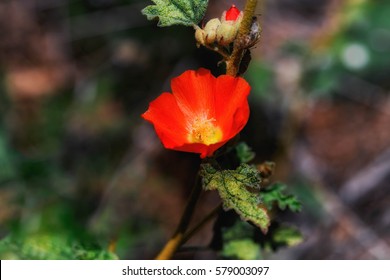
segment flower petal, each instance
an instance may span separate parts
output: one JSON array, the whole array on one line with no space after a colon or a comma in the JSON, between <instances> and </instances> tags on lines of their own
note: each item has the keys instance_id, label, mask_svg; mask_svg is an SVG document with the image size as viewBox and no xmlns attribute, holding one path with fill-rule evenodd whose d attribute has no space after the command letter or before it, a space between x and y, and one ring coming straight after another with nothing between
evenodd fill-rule
<instances>
[{"instance_id":1,"label":"flower petal","mask_svg":"<svg viewBox=\"0 0 390 280\"><path fill-rule=\"evenodd\" d=\"M215 112L217 121L223 132L223 139L228 140L232 138L241 131L248 121L249 115L249 107L247 99L250 91L250 85L242 78L237 78L227 75L218 76L215 92Z\"/></svg>"},{"instance_id":2,"label":"flower petal","mask_svg":"<svg viewBox=\"0 0 390 280\"><path fill-rule=\"evenodd\" d=\"M169 93L164 93L150 103L148 110L142 115L142 117L152 123L158 135L164 146L164 147L172 149L183 145L187 142L186 135L187 135L185 119L182 112L181 112L173 95Z\"/></svg>"},{"instance_id":3,"label":"flower petal","mask_svg":"<svg viewBox=\"0 0 390 280\"><path fill-rule=\"evenodd\" d=\"M230 21L235 21L238 17L240 14L240 10L235 7L237 6L233 5L228 9L230 10L227 10L225 16L225 20Z\"/></svg>"},{"instance_id":4,"label":"flower petal","mask_svg":"<svg viewBox=\"0 0 390 280\"><path fill-rule=\"evenodd\" d=\"M196 71L190 70L186 71L181 75L171 80L172 92L176 99L179 107L185 116L190 118L201 113L203 113L210 117L214 116L214 96L215 82L216 78L211 74L209 70L202 68Z\"/></svg>"},{"instance_id":5,"label":"flower petal","mask_svg":"<svg viewBox=\"0 0 390 280\"><path fill-rule=\"evenodd\" d=\"M212 156L216 150L223 146L226 142L226 141L222 142L219 142L215 144L207 145L198 143L194 143L186 144L180 147L175 148L175 150L186 152L199 153L201 158L206 158L204 157Z\"/></svg>"}]
</instances>

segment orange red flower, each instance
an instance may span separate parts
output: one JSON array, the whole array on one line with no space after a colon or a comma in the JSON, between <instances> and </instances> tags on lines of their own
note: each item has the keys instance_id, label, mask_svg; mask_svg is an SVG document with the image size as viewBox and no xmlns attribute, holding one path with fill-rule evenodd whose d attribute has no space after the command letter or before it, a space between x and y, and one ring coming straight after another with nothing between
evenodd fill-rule
<instances>
[{"instance_id":1,"label":"orange red flower","mask_svg":"<svg viewBox=\"0 0 390 280\"><path fill-rule=\"evenodd\" d=\"M213 155L215 151L239 133L247 123L249 116L249 108L247 97L250 91L250 85L242 78L223 75L215 77L206 69L201 68L197 71L189 70L177 77L172 79L171 84L172 93L163 93L150 104L148 110L141 116L153 124L157 134L165 148L186 152L199 153L202 158Z\"/></svg>"}]
</instances>

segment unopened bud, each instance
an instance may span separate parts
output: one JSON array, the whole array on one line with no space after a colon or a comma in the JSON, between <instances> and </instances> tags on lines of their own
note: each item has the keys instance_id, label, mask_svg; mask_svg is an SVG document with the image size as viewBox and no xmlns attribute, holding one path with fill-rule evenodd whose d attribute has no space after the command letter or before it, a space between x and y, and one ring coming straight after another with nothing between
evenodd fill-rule
<instances>
[{"instance_id":1,"label":"unopened bud","mask_svg":"<svg viewBox=\"0 0 390 280\"><path fill-rule=\"evenodd\" d=\"M223 12L221 19L221 24L218 29L217 32L217 40L220 45L227 45L233 42L237 35L239 27L241 23L243 15L243 13L238 10L233 4L232 7L227 11Z\"/></svg>"},{"instance_id":2,"label":"unopened bud","mask_svg":"<svg viewBox=\"0 0 390 280\"><path fill-rule=\"evenodd\" d=\"M221 24L220 20L218 18L214 18L207 22L207 23L203 30L204 30L205 36L205 41L207 44L211 44L216 40L217 36L217 30Z\"/></svg>"},{"instance_id":3,"label":"unopened bud","mask_svg":"<svg viewBox=\"0 0 390 280\"><path fill-rule=\"evenodd\" d=\"M197 46L199 47L201 45L205 45L205 33L203 29L202 31L202 29L198 27L195 32L195 38L197 42Z\"/></svg>"}]
</instances>

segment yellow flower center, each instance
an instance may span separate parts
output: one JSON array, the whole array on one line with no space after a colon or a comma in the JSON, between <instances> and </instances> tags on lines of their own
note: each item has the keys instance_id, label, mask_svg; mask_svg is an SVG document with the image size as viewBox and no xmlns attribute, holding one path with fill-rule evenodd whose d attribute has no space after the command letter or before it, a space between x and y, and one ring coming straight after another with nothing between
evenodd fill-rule
<instances>
[{"instance_id":1,"label":"yellow flower center","mask_svg":"<svg viewBox=\"0 0 390 280\"><path fill-rule=\"evenodd\" d=\"M214 144L221 141L223 135L222 131L219 127L215 125L215 119L210 119L205 116L201 116L193 119L192 123L189 124L187 129L189 133L187 138L190 143L201 143L207 145Z\"/></svg>"}]
</instances>

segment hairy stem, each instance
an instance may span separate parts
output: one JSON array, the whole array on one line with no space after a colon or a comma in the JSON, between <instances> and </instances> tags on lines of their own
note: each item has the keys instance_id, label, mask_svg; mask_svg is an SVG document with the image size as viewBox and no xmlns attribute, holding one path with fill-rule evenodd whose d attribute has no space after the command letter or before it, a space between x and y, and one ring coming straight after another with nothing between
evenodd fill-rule
<instances>
[{"instance_id":1,"label":"hairy stem","mask_svg":"<svg viewBox=\"0 0 390 280\"><path fill-rule=\"evenodd\" d=\"M250 31L252 23L252 19L254 15L257 3L257 0L247 0L244 10L243 18L236 38L234 42L233 49L232 53L228 60L226 60L226 74L233 76L237 76L242 58L246 49L245 42L246 38Z\"/></svg>"},{"instance_id":2,"label":"hairy stem","mask_svg":"<svg viewBox=\"0 0 390 280\"><path fill-rule=\"evenodd\" d=\"M160 252L155 259L158 260L166 260L171 259L174 254L180 246L184 243L183 240L184 234L188 227L192 217L197 201L201 193L202 189L199 178L199 175L198 175L194 186L191 192L190 197L188 201L180 221L177 227L175 232L168 242L166 243L164 247Z\"/></svg>"}]
</instances>

